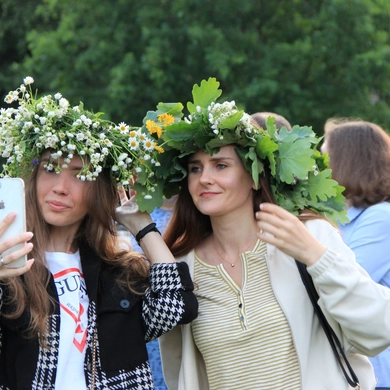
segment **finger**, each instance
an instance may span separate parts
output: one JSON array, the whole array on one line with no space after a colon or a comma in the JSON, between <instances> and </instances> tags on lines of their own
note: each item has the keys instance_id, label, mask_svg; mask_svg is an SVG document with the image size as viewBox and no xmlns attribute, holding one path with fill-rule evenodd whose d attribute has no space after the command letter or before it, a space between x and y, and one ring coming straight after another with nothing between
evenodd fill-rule
<instances>
[{"instance_id":1,"label":"finger","mask_svg":"<svg viewBox=\"0 0 390 390\"><path fill-rule=\"evenodd\" d=\"M119 197L121 205L127 201L128 201L128 197L125 190L123 186L118 186L117 190Z\"/></svg>"},{"instance_id":2,"label":"finger","mask_svg":"<svg viewBox=\"0 0 390 390\"><path fill-rule=\"evenodd\" d=\"M25 243L25 245L21 248L11 253L7 254L4 258L0 255L1 260L0 261L4 268L8 267L12 267L12 263L17 260L23 257L29 253L30 253L33 248L33 244L31 243Z\"/></svg>"},{"instance_id":3,"label":"finger","mask_svg":"<svg viewBox=\"0 0 390 390\"><path fill-rule=\"evenodd\" d=\"M134 189L130 188L129 189L129 194L131 198L135 197L135 196L137 193Z\"/></svg>"},{"instance_id":4,"label":"finger","mask_svg":"<svg viewBox=\"0 0 390 390\"><path fill-rule=\"evenodd\" d=\"M7 229L10 225L15 219L16 217L16 213L12 212L11 211L0 223L0 235L2 235Z\"/></svg>"},{"instance_id":5,"label":"finger","mask_svg":"<svg viewBox=\"0 0 390 390\"><path fill-rule=\"evenodd\" d=\"M34 262L34 259L29 259L26 264L22 267L18 268L6 268L0 269L0 279L4 279L19 276L25 273L30 270Z\"/></svg>"},{"instance_id":6,"label":"finger","mask_svg":"<svg viewBox=\"0 0 390 390\"><path fill-rule=\"evenodd\" d=\"M275 204L269 203L261 203L260 206L260 212L265 212L280 217L278 218L290 220L296 218L293 214L281 207Z\"/></svg>"},{"instance_id":7,"label":"finger","mask_svg":"<svg viewBox=\"0 0 390 390\"><path fill-rule=\"evenodd\" d=\"M19 244L25 243L30 240L33 236L33 232L24 232L26 233L21 233L15 236L8 238L0 243L0 253L4 253L7 250Z\"/></svg>"}]
</instances>

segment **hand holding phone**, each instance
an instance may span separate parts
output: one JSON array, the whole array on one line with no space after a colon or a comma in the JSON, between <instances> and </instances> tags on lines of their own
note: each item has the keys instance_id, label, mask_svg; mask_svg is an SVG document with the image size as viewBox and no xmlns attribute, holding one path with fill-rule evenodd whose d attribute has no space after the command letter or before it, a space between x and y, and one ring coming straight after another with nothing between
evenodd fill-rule
<instances>
[{"instance_id":1,"label":"hand holding phone","mask_svg":"<svg viewBox=\"0 0 390 390\"><path fill-rule=\"evenodd\" d=\"M21 233L27 232L26 231L25 198L24 183L22 179L16 178L0 178L0 220L3 220L9 213L13 212L16 214L16 218L1 236L0 241L1 242L8 238L13 237ZM6 266L9 268L19 268L24 266L27 261L27 255L24 255ZM9 254L24 247L24 243L20 243L5 251L1 255L3 258Z\"/></svg>"}]
</instances>

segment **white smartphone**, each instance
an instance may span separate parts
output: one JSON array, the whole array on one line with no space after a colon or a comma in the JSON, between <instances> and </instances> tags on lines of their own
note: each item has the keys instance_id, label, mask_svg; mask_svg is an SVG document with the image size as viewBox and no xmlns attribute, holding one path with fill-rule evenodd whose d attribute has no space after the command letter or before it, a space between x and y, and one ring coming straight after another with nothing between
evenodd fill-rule
<instances>
[{"instance_id":1,"label":"white smartphone","mask_svg":"<svg viewBox=\"0 0 390 390\"><path fill-rule=\"evenodd\" d=\"M24 182L21 178L0 178L0 220L2 220L11 212L16 212L16 218L0 238L1 242L5 239L27 231L26 230L25 196ZM24 266L27 261L27 255L26 255L18 259L6 266L9 268L18 268ZM20 244L2 253L3 257L12 252L23 247L24 244Z\"/></svg>"}]
</instances>

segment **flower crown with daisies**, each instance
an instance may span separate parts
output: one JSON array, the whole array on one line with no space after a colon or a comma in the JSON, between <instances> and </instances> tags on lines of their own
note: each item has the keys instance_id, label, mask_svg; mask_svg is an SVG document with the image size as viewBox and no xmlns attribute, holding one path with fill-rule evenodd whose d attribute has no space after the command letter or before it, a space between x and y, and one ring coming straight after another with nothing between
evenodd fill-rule
<instances>
[{"instance_id":1,"label":"flower crown with daisies","mask_svg":"<svg viewBox=\"0 0 390 390\"><path fill-rule=\"evenodd\" d=\"M182 179L188 174L183 158L201 149L212 155L225 145L233 144L237 146L236 150L245 167L252 176L256 187L259 182L259 175L263 173L266 166L270 173L270 185L277 204L296 215L302 210L310 209L334 221L347 221L343 193L344 188L331 178L331 171L328 167L328 156L320 153L316 148L321 139L317 137L310 127L295 125L289 132L284 126L280 130L276 129L274 118L270 117L267 122L267 130L257 127L252 120L251 116L238 108L234 101L220 103L216 102L222 92L219 88L219 82L213 77L194 86L192 92L193 102L187 102L188 116L183 116L183 105L179 103L159 103L156 111L149 111L143 121L143 126L155 139L157 144L164 149L164 153L157 156L158 165L155 169L156 178L163 184L162 192L167 198L179 192Z\"/></svg>"},{"instance_id":2,"label":"flower crown with daisies","mask_svg":"<svg viewBox=\"0 0 390 390\"><path fill-rule=\"evenodd\" d=\"M156 157L162 150L148 132L144 133L141 128L130 127L123 122L117 125L101 118L102 113L95 114L84 109L83 102L77 106L71 107L68 100L59 93L38 98L33 96L31 86L34 81L32 77L26 77L22 85L14 91L10 91L5 98L6 103L18 102L18 108L2 108L0 114L0 156L6 159L0 177L24 177L30 173L34 163L38 162L43 151L51 150L51 158L46 167L59 173L76 154L82 159L84 165L78 175L81 180L93 181L104 168L109 168L118 185L127 186L136 180L138 189L137 202L140 209L150 211L154 209L152 198L157 187L154 172L159 163ZM63 157L63 166L59 163ZM156 196L160 197L158 189ZM54 160L58 163L53 165Z\"/></svg>"}]
</instances>

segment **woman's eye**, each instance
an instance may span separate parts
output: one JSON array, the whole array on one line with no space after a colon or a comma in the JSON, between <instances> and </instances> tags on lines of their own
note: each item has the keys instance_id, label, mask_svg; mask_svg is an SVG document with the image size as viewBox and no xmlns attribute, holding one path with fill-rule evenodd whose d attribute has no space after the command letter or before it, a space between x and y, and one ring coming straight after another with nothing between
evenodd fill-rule
<instances>
[{"instance_id":1,"label":"woman's eye","mask_svg":"<svg viewBox=\"0 0 390 390\"><path fill-rule=\"evenodd\" d=\"M189 166L189 172L192 173L196 173L200 171L200 167L195 166L191 166L190 168Z\"/></svg>"},{"instance_id":2,"label":"woman's eye","mask_svg":"<svg viewBox=\"0 0 390 390\"><path fill-rule=\"evenodd\" d=\"M223 169L227 167L227 165L223 163L219 163L218 165L217 163L217 168L219 169Z\"/></svg>"}]
</instances>

